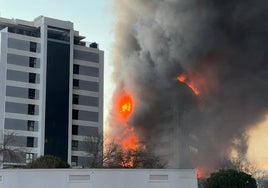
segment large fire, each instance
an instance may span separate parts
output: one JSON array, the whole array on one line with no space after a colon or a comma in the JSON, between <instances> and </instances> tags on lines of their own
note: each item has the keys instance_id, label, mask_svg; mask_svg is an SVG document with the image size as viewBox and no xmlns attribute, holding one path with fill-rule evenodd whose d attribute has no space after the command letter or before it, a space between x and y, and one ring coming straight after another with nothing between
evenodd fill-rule
<instances>
[{"instance_id":1,"label":"large fire","mask_svg":"<svg viewBox=\"0 0 268 188\"><path fill-rule=\"evenodd\" d=\"M132 95L129 93L121 93L123 94L119 94L116 98L115 105L116 118L119 123L118 123L121 127L120 129L122 130L120 135L116 136L115 140L117 144L121 145L125 150L131 149L135 151L138 147L138 138L136 133L133 127L132 127L128 124L128 120L130 116L132 113L134 105L134 101Z\"/></svg>"},{"instance_id":2,"label":"large fire","mask_svg":"<svg viewBox=\"0 0 268 188\"><path fill-rule=\"evenodd\" d=\"M196 94L194 95L198 95L200 94L200 90L196 87L196 85L190 77L185 73L182 74L177 77L177 80L188 85L188 87L192 89L192 91Z\"/></svg>"},{"instance_id":3,"label":"large fire","mask_svg":"<svg viewBox=\"0 0 268 188\"><path fill-rule=\"evenodd\" d=\"M137 137L134 135L133 135L128 138L129 139L124 140L122 144L123 144L124 148L126 148L136 150L138 146L137 143Z\"/></svg>"},{"instance_id":4,"label":"large fire","mask_svg":"<svg viewBox=\"0 0 268 188\"><path fill-rule=\"evenodd\" d=\"M130 94L123 94L119 95L116 99L116 105L115 109L118 117L120 121L126 122L127 121L129 116L131 115L133 107L133 102L132 98Z\"/></svg>"}]
</instances>

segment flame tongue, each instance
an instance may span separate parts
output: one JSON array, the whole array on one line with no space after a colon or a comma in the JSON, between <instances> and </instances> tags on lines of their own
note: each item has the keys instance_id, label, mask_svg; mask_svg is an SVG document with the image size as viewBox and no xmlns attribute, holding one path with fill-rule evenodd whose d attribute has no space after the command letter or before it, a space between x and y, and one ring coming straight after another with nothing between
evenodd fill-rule
<instances>
[{"instance_id":1,"label":"flame tongue","mask_svg":"<svg viewBox=\"0 0 268 188\"><path fill-rule=\"evenodd\" d=\"M196 87L196 85L190 77L190 76L185 73L182 74L177 77L177 80L183 83L187 84L188 87L192 89L191 90L196 94L194 95L198 95L200 94L200 90Z\"/></svg>"}]
</instances>

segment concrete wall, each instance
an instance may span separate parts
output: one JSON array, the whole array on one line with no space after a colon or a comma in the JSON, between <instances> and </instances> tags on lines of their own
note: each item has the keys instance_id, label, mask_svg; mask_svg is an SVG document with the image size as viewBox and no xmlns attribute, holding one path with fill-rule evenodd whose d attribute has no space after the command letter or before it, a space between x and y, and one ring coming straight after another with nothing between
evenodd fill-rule
<instances>
[{"instance_id":1,"label":"concrete wall","mask_svg":"<svg viewBox=\"0 0 268 188\"><path fill-rule=\"evenodd\" d=\"M154 170L148 169L140 169L136 170L126 169L59 169L11 169L9 170L0 170L0 188L71 188L197 188L197 179L195 170L191 169L165 169L161 170L155 169Z\"/></svg>"}]
</instances>

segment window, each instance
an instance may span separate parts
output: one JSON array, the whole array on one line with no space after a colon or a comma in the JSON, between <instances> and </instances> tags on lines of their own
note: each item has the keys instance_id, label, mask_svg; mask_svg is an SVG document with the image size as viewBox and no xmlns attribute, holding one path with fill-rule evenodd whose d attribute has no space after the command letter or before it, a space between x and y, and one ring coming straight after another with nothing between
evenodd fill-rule
<instances>
[{"instance_id":1,"label":"window","mask_svg":"<svg viewBox=\"0 0 268 188\"><path fill-rule=\"evenodd\" d=\"M73 66L73 73L75 74L79 74L79 65L74 64L76 65Z\"/></svg>"},{"instance_id":2,"label":"window","mask_svg":"<svg viewBox=\"0 0 268 188\"><path fill-rule=\"evenodd\" d=\"M75 79L73 81L73 88L75 89L79 89L79 80Z\"/></svg>"},{"instance_id":3,"label":"window","mask_svg":"<svg viewBox=\"0 0 268 188\"><path fill-rule=\"evenodd\" d=\"M79 95L74 94L73 97L73 104L78 104L79 102Z\"/></svg>"},{"instance_id":4,"label":"window","mask_svg":"<svg viewBox=\"0 0 268 188\"><path fill-rule=\"evenodd\" d=\"M89 121L98 122L99 118L98 116L98 112L85 111L81 110L73 110L72 113L72 119L75 120Z\"/></svg>"},{"instance_id":5,"label":"window","mask_svg":"<svg viewBox=\"0 0 268 188\"><path fill-rule=\"evenodd\" d=\"M27 137L27 147L34 147L34 137Z\"/></svg>"},{"instance_id":6,"label":"window","mask_svg":"<svg viewBox=\"0 0 268 188\"><path fill-rule=\"evenodd\" d=\"M78 125L73 125L72 128L72 134L74 135L78 135Z\"/></svg>"},{"instance_id":7,"label":"window","mask_svg":"<svg viewBox=\"0 0 268 188\"><path fill-rule=\"evenodd\" d=\"M78 149L78 141L74 140L72 140L72 150L77 151Z\"/></svg>"},{"instance_id":8,"label":"window","mask_svg":"<svg viewBox=\"0 0 268 188\"><path fill-rule=\"evenodd\" d=\"M37 89L25 88L19 87L7 86L6 89L6 94L7 96L23 98L30 99L39 99L39 90Z\"/></svg>"},{"instance_id":9,"label":"window","mask_svg":"<svg viewBox=\"0 0 268 188\"><path fill-rule=\"evenodd\" d=\"M95 77L99 77L99 68L87 66L79 65L74 65L74 74L84 75L89 76Z\"/></svg>"},{"instance_id":10,"label":"window","mask_svg":"<svg viewBox=\"0 0 268 188\"><path fill-rule=\"evenodd\" d=\"M71 161L72 166L77 166L78 164L78 156L72 156Z\"/></svg>"},{"instance_id":11,"label":"window","mask_svg":"<svg viewBox=\"0 0 268 188\"><path fill-rule=\"evenodd\" d=\"M29 67L38 67L36 66L37 62L37 59L33 57L29 57Z\"/></svg>"},{"instance_id":12,"label":"window","mask_svg":"<svg viewBox=\"0 0 268 188\"><path fill-rule=\"evenodd\" d=\"M40 44L35 42L31 42L24 40L16 39L12 38L8 38L8 47L11 48L19 50L34 52L40 52Z\"/></svg>"},{"instance_id":13,"label":"window","mask_svg":"<svg viewBox=\"0 0 268 188\"><path fill-rule=\"evenodd\" d=\"M74 59L82 60L84 61L88 61L96 63L99 63L99 55L100 54L91 52L83 51L75 50L74 53Z\"/></svg>"},{"instance_id":14,"label":"window","mask_svg":"<svg viewBox=\"0 0 268 188\"><path fill-rule=\"evenodd\" d=\"M30 42L30 51L32 52L36 52L37 47L37 43L33 42Z\"/></svg>"},{"instance_id":15,"label":"window","mask_svg":"<svg viewBox=\"0 0 268 188\"><path fill-rule=\"evenodd\" d=\"M34 154L32 153L26 153L26 163L28 163L32 162L34 158Z\"/></svg>"},{"instance_id":16,"label":"window","mask_svg":"<svg viewBox=\"0 0 268 188\"><path fill-rule=\"evenodd\" d=\"M76 110L78 112L74 112L77 113L77 117L74 118L73 116L73 119L77 118L77 120L87 121L98 122L99 117L98 116L98 112L87 111L79 110L80 111Z\"/></svg>"},{"instance_id":17,"label":"window","mask_svg":"<svg viewBox=\"0 0 268 188\"><path fill-rule=\"evenodd\" d=\"M8 69L7 72L7 80L10 80L24 82L29 83L29 73L27 72L20 71Z\"/></svg>"},{"instance_id":18,"label":"window","mask_svg":"<svg viewBox=\"0 0 268 188\"><path fill-rule=\"evenodd\" d=\"M35 105L29 104L28 105L28 114L33 115L35 114Z\"/></svg>"},{"instance_id":19,"label":"window","mask_svg":"<svg viewBox=\"0 0 268 188\"><path fill-rule=\"evenodd\" d=\"M26 30L26 28L22 29L20 29L16 27L17 28L12 27L8 27L8 31L12 33L22 34L24 35L36 37L40 37L40 28L39 28L35 30L34 31L31 27L29 30Z\"/></svg>"},{"instance_id":20,"label":"window","mask_svg":"<svg viewBox=\"0 0 268 188\"><path fill-rule=\"evenodd\" d=\"M5 122L4 127L5 129L9 129L16 130L16 131L23 130L23 131L27 130L27 120L20 120L9 118L5 118Z\"/></svg>"},{"instance_id":21,"label":"window","mask_svg":"<svg viewBox=\"0 0 268 188\"><path fill-rule=\"evenodd\" d=\"M74 89L78 89L90 91L97 92L99 91L99 83L97 82L87 81L74 79L73 82L73 87Z\"/></svg>"},{"instance_id":22,"label":"window","mask_svg":"<svg viewBox=\"0 0 268 188\"><path fill-rule=\"evenodd\" d=\"M64 29L50 26L48 26L48 32L47 34L49 39L53 39L67 42L70 42L70 34L69 30Z\"/></svg>"},{"instance_id":23,"label":"window","mask_svg":"<svg viewBox=\"0 0 268 188\"><path fill-rule=\"evenodd\" d=\"M84 105L87 106L91 106L98 107L99 105L99 101L98 97L93 97L89 96L79 95L79 99L76 104L75 102L74 104Z\"/></svg>"},{"instance_id":24,"label":"window","mask_svg":"<svg viewBox=\"0 0 268 188\"><path fill-rule=\"evenodd\" d=\"M78 120L78 110L73 110L72 113L72 118L76 120Z\"/></svg>"},{"instance_id":25,"label":"window","mask_svg":"<svg viewBox=\"0 0 268 188\"><path fill-rule=\"evenodd\" d=\"M36 81L36 74L34 73L29 73L29 83L35 83Z\"/></svg>"},{"instance_id":26,"label":"window","mask_svg":"<svg viewBox=\"0 0 268 188\"><path fill-rule=\"evenodd\" d=\"M35 89L31 89L31 87L28 91L28 98L31 99L35 99Z\"/></svg>"},{"instance_id":27,"label":"window","mask_svg":"<svg viewBox=\"0 0 268 188\"><path fill-rule=\"evenodd\" d=\"M89 136L98 137L99 133L99 129L97 127L83 126L78 126L78 132L79 136Z\"/></svg>"},{"instance_id":28,"label":"window","mask_svg":"<svg viewBox=\"0 0 268 188\"><path fill-rule=\"evenodd\" d=\"M27 125L27 130L30 131L34 131L34 126L35 122L33 121L28 120Z\"/></svg>"},{"instance_id":29,"label":"window","mask_svg":"<svg viewBox=\"0 0 268 188\"><path fill-rule=\"evenodd\" d=\"M31 57L20 55L12 54L8 53L7 56L7 62L8 64L12 64L28 67L32 67L39 68L40 66L40 60L39 58Z\"/></svg>"}]
</instances>

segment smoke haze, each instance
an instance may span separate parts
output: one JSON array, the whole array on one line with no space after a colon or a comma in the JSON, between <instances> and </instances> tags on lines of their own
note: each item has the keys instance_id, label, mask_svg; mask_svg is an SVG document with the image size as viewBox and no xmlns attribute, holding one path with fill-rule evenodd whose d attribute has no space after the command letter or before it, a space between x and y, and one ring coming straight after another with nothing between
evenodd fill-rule
<instances>
[{"instance_id":1,"label":"smoke haze","mask_svg":"<svg viewBox=\"0 0 268 188\"><path fill-rule=\"evenodd\" d=\"M174 160L178 160L178 167L201 167L210 169L217 168L223 158L228 157L231 151L235 149L240 156L244 156L247 151L247 136L246 132L250 127L263 120L267 113L268 101L268 2L264 0L162 0L138 0L134 1L122 0L114 0L116 19L114 53L113 61L115 70L114 77L116 85L115 97L122 92L128 92L132 94L135 102L134 110L127 124L135 128L141 140L158 152L157 143L161 139L173 137L172 140L179 140L178 148L179 154ZM199 90L201 94L195 95L191 89L184 83L179 82L176 78L182 74L186 74ZM116 121L111 110L110 124L113 134L121 134ZM176 136L162 130L172 131L178 127L181 133ZM193 151L189 153L186 144L194 147ZM154 135L161 135L157 139Z\"/></svg>"}]
</instances>

